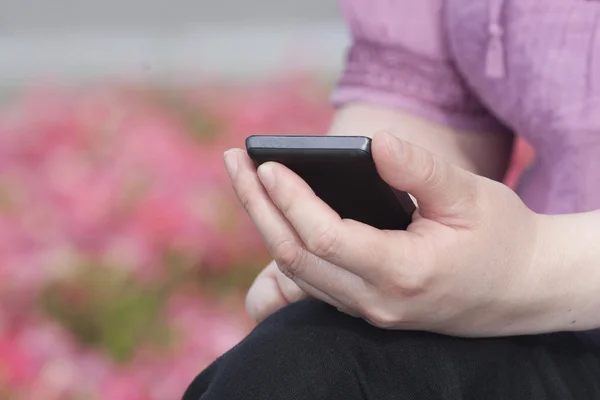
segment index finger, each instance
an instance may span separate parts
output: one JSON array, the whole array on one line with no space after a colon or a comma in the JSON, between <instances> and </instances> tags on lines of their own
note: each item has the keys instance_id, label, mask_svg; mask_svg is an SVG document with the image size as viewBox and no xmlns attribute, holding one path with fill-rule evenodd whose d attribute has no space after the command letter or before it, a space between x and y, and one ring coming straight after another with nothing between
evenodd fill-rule
<instances>
[{"instance_id":1,"label":"index finger","mask_svg":"<svg viewBox=\"0 0 600 400\"><path fill-rule=\"evenodd\" d=\"M410 233L403 231L383 231L353 220L343 219L312 191L302 179L284 166L273 163L267 163L258 168L258 174L273 202L281 211L294 228L308 250L317 256L359 276L367 281L374 282L388 275L388 269L395 268L410 248Z\"/></svg>"}]
</instances>

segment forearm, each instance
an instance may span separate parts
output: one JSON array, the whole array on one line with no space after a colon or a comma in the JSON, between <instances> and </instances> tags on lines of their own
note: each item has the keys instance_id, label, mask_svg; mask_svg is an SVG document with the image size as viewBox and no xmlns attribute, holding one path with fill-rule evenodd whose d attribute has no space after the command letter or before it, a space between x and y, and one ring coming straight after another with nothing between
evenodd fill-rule
<instances>
[{"instance_id":1,"label":"forearm","mask_svg":"<svg viewBox=\"0 0 600 400\"><path fill-rule=\"evenodd\" d=\"M548 325L555 330L570 330L575 331L600 328L600 211L586 213L552 216L540 216L539 232L534 260L535 269L541 272L530 290L549 294L544 299L547 304L540 304L542 311L540 315L548 315L539 323Z\"/></svg>"},{"instance_id":2,"label":"forearm","mask_svg":"<svg viewBox=\"0 0 600 400\"><path fill-rule=\"evenodd\" d=\"M376 131L387 130L403 139L418 145L456 165L475 173L496 180L502 180L506 171L512 147L512 136L505 134L465 132L432 123L401 111L373 105L361 104L352 104L340 109L337 113L329 133L331 135L355 135L372 136Z\"/></svg>"}]
</instances>

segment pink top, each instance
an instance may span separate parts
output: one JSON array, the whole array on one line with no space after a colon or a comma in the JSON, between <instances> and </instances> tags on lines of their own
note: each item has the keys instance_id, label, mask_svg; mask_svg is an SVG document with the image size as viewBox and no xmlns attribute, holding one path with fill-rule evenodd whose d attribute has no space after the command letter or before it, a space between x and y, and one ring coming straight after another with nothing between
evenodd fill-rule
<instances>
[{"instance_id":1,"label":"pink top","mask_svg":"<svg viewBox=\"0 0 600 400\"><path fill-rule=\"evenodd\" d=\"M537 160L521 182L519 193L531 208L540 213L569 213L600 209L600 1L588 0L341 0L342 6L353 36L353 44L349 52L346 70L332 98L337 106L355 100L399 108L433 121L453 127L474 131L522 135L537 151Z\"/></svg>"}]
</instances>

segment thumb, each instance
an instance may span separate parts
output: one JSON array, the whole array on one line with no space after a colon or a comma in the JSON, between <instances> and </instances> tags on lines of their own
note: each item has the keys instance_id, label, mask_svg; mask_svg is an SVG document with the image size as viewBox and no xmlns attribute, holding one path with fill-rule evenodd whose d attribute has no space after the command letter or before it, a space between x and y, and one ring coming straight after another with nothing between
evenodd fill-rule
<instances>
[{"instance_id":1,"label":"thumb","mask_svg":"<svg viewBox=\"0 0 600 400\"><path fill-rule=\"evenodd\" d=\"M465 215L473 210L471 201L476 193L477 184L476 176L467 171L448 163L424 149L400 139L388 132L374 134L372 145L373 156L380 176L391 186L399 190L407 192L415 197L419 206L419 214L425 218L437 220Z\"/></svg>"}]
</instances>

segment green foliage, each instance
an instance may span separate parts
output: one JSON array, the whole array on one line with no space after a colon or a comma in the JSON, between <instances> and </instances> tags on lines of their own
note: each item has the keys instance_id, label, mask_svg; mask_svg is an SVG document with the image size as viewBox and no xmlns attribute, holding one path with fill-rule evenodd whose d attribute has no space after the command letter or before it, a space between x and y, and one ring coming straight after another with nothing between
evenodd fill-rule
<instances>
[{"instance_id":1,"label":"green foliage","mask_svg":"<svg viewBox=\"0 0 600 400\"><path fill-rule=\"evenodd\" d=\"M174 89L176 88L156 88L148 98L161 110L176 118L186 129L186 132L190 134L192 138L200 142L205 143L216 141L223 130L225 123L208 110L203 110L199 105L188 98L185 91Z\"/></svg>"},{"instance_id":2,"label":"green foliage","mask_svg":"<svg viewBox=\"0 0 600 400\"><path fill-rule=\"evenodd\" d=\"M141 345L150 345L156 348L167 348L171 341L171 333L163 318L163 308L170 293L169 287L162 282L158 286L133 280L126 271L95 265L82 266L76 278L50 287L41 300L46 312L58 320L74 334L82 344L102 349L115 360L121 362L128 361Z\"/></svg>"},{"instance_id":3,"label":"green foliage","mask_svg":"<svg viewBox=\"0 0 600 400\"><path fill-rule=\"evenodd\" d=\"M212 270L199 267L179 253L171 252L164 256L163 263L168 266L169 275L161 277L154 282L135 279L127 271L109 266L91 263L82 265L76 275L68 280L54 284L46 290L41 299L41 304L46 313L58 321L76 337L81 345L94 347L104 352L117 362L128 362L140 347L148 347L167 350L173 342L174 338L164 317L165 307L173 294L188 291L202 294L216 300L238 298L242 297L264 263L263 259L250 264L233 266L225 270Z\"/></svg>"}]
</instances>

